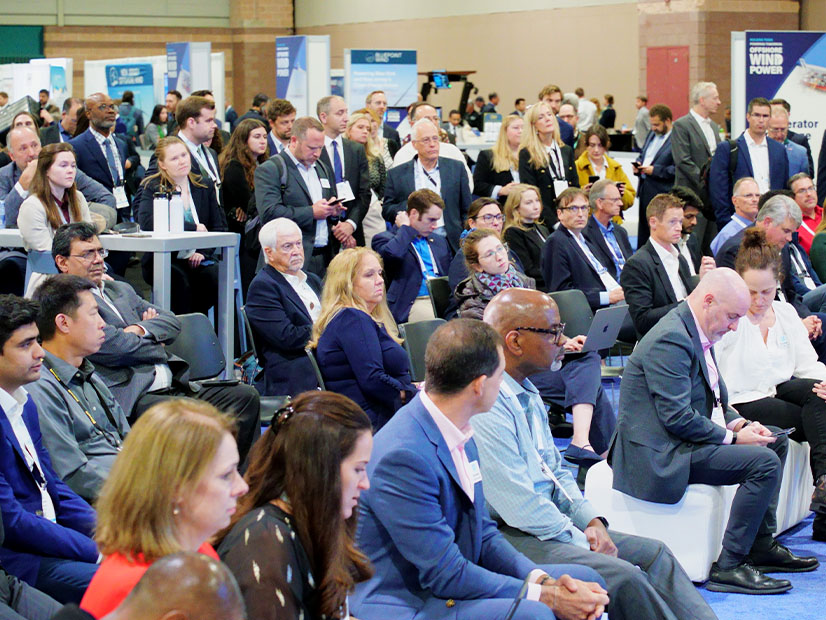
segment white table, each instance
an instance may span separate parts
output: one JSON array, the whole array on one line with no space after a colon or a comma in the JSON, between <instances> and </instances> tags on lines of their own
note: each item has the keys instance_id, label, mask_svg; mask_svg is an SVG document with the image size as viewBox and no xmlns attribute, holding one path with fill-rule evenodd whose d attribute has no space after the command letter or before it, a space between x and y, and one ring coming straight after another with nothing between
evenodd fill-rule
<instances>
[{"instance_id":1,"label":"white table","mask_svg":"<svg viewBox=\"0 0 826 620\"><path fill-rule=\"evenodd\" d=\"M222 252L222 259L219 263L218 318L218 327L219 337L226 360L226 377L232 377L234 360L234 272L238 234L230 232L188 232L162 235L151 232L144 232L137 236L100 235L99 238L104 248L111 250L134 252L153 252L153 302L164 309L170 309L171 287L171 261L173 252L192 249L220 248ZM18 229L0 229L0 247L23 247L22 237Z\"/></svg>"}]
</instances>

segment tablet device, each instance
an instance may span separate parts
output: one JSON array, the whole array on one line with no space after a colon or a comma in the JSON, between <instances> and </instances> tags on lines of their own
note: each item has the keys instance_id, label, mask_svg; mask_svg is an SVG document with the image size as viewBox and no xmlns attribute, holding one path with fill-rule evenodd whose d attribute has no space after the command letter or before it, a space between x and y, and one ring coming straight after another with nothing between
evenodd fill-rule
<instances>
[{"instance_id":1,"label":"tablet device","mask_svg":"<svg viewBox=\"0 0 826 620\"><path fill-rule=\"evenodd\" d=\"M587 352L608 349L615 344L619 332L628 312L627 304L623 304L599 309L594 316L587 335L585 344L580 351L565 352L565 355L586 353Z\"/></svg>"}]
</instances>

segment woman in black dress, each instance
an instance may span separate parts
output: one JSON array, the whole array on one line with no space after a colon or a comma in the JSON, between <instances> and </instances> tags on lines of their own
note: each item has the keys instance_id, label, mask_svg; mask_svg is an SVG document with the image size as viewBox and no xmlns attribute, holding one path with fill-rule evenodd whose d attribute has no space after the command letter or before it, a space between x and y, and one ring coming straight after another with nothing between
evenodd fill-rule
<instances>
[{"instance_id":1,"label":"woman in black dress","mask_svg":"<svg viewBox=\"0 0 826 620\"><path fill-rule=\"evenodd\" d=\"M542 208L539 189L535 186L524 184L516 184L511 190L504 208L505 222L503 237L508 246L509 250L517 255L522 266L524 274L536 280L536 286L538 290L547 291L541 269L541 251L551 231L540 220Z\"/></svg>"}]
</instances>

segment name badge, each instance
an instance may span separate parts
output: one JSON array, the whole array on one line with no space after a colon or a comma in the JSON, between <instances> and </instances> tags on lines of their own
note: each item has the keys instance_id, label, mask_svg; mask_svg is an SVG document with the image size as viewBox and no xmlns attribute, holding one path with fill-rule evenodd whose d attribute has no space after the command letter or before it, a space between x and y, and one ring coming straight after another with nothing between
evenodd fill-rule
<instances>
[{"instance_id":1,"label":"name badge","mask_svg":"<svg viewBox=\"0 0 826 620\"><path fill-rule=\"evenodd\" d=\"M554 190L557 197L570 186L566 179L556 179L553 181L554 185Z\"/></svg>"},{"instance_id":2,"label":"name badge","mask_svg":"<svg viewBox=\"0 0 826 620\"><path fill-rule=\"evenodd\" d=\"M123 185L120 185L113 188L113 194L116 200L116 208L118 209L125 208L129 207L129 202Z\"/></svg>"},{"instance_id":3,"label":"name badge","mask_svg":"<svg viewBox=\"0 0 826 620\"><path fill-rule=\"evenodd\" d=\"M469 462L469 471L471 482L475 484L482 481L482 477L478 461Z\"/></svg>"},{"instance_id":4,"label":"name badge","mask_svg":"<svg viewBox=\"0 0 826 620\"><path fill-rule=\"evenodd\" d=\"M320 178L321 187L325 189L330 189L331 186L329 180L326 178Z\"/></svg>"},{"instance_id":5,"label":"name badge","mask_svg":"<svg viewBox=\"0 0 826 620\"><path fill-rule=\"evenodd\" d=\"M337 197L342 199L345 202L347 202L355 199L355 196L352 190L348 181L345 180L336 184L336 189Z\"/></svg>"}]
</instances>

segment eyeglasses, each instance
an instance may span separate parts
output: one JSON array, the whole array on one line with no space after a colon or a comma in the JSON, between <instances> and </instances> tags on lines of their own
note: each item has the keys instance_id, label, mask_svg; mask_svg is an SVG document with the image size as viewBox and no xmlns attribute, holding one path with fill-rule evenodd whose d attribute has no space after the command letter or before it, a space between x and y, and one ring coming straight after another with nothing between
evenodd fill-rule
<instances>
[{"instance_id":1,"label":"eyeglasses","mask_svg":"<svg viewBox=\"0 0 826 620\"><path fill-rule=\"evenodd\" d=\"M507 248L503 245L501 245L495 249L489 251L480 257L480 259L490 259L497 255L503 254L507 253Z\"/></svg>"},{"instance_id":2,"label":"eyeglasses","mask_svg":"<svg viewBox=\"0 0 826 620\"><path fill-rule=\"evenodd\" d=\"M812 185L813 186L802 188L800 188L794 192L797 195L801 195L809 193L816 193L816 186Z\"/></svg>"},{"instance_id":3,"label":"eyeglasses","mask_svg":"<svg viewBox=\"0 0 826 620\"><path fill-rule=\"evenodd\" d=\"M437 136L432 136L430 137L414 139L413 142L425 144L435 144L439 142L439 137Z\"/></svg>"},{"instance_id":4,"label":"eyeglasses","mask_svg":"<svg viewBox=\"0 0 826 620\"><path fill-rule=\"evenodd\" d=\"M571 205L573 206L561 207L558 209L562 211L569 210L576 213L577 212L581 213L588 212L590 207L586 205Z\"/></svg>"},{"instance_id":5,"label":"eyeglasses","mask_svg":"<svg viewBox=\"0 0 826 620\"><path fill-rule=\"evenodd\" d=\"M499 222L503 221L504 217L501 213L499 214L489 214L478 216L473 219L478 219L486 223Z\"/></svg>"},{"instance_id":6,"label":"eyeglasses","mask_svg":"<svg viewBox=\"0 0 826 620\"><path fill-rule=\"evenodd\" d=\"M780 135L788 132L788 128L770 128L768 131L769 134L774 135Z\"/></svg>"},{"instance_id":7,"label":"eyeglasses","mask_svg":"<svg viewBox=\"0 0 826 620\"><path fill-rule=\"evenodd\" d=\"M95 107L101 111L114 110L117 108L114 104L101 104Z\"/></svg>"},{"instance_id":8,"label":"eyeglasses","mask_svg":"<svg viewBox=\"0 0 826 620\"><path fill-rule=\"evenodd\" d=\"M100 257L105 259L108 255L108 250L104 248L100 249L91 249L81 254L74 254L68 256L78 258L85 262L92 262L98 254Z\"/></svg>"},{"instance_id":9,"label":"eyeglasses","mask_svg":"<svg viewBox=\"0 0 826 620\"><path fill-rule=\"evenodd\" d=\"M559 344L564 333L565 323L560 323L551 328L525 327L526 326L513 328L516 331L528 331L541 334L550 335L554 337L553 344Z\"/></svg>"}]
</instances>

